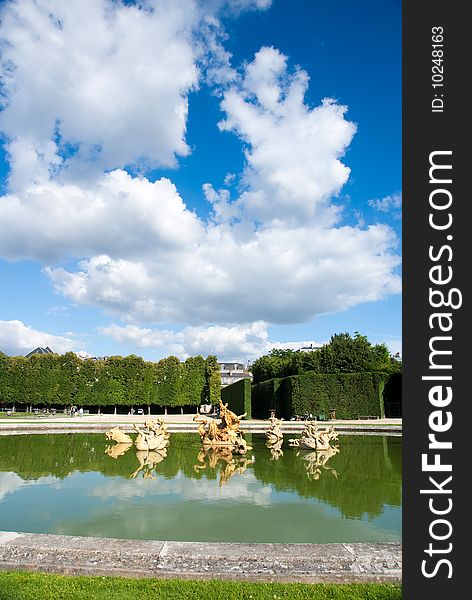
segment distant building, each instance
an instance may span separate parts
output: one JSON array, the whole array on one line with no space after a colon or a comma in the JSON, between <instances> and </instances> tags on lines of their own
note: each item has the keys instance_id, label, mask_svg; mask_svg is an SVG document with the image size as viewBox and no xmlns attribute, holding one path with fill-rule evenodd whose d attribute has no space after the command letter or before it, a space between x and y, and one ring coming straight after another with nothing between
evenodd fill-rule
<instances>
[{"instance_id":1,"label":"distant building","mask_svg":"<svg viewBox=\"0 0 472 600\"><path fill-rule=\"evenodd\" d=\"M219 362L221 373L221 383L222 387L232 384L243 379L248 379L252 380L252 374L249 370L248 367L241 363L233 362Z\"/></svg>"},{"instance_id":2,"label":"distant building","mask_svg":"<svg viewBox=\"0 0 472 600\"><path fill-rule=\"evenodd\" d=\"M313 345L313 343L309 343L311 344L307 346L303 346L296 352L302 351L306 352L315 351L319 350L321 347L321 345L316 345L318 346Z\"/></svg>"},{"instance_id":3,"label":"distant building","mask_svg":"<svg viewBox=\"0 0 472 600\"><path fill-rule=\"evenodd\" d=\"M53 353L53 351L48 347L45 348L41 347L37 347L37 348L33 350L27 354L26 355L27 358L31 357L32 355L39 354L46 354Z\"/></svg>"}]
</instances>

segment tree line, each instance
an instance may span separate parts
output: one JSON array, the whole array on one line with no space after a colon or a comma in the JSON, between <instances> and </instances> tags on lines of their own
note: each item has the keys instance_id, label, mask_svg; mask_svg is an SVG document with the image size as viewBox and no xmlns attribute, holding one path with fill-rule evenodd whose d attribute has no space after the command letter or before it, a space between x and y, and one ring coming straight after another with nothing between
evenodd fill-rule
<instances>
[{"instance_id":1,"label":"tree line","mask_svg":"<svg viewBox=\"0 0 472 600\"><path fill-rule=\"evenodd\" d=\"M251 366L255 384L274 378L282 378L292 375L299 375L306 372L312 372L322 374L373 372L379 371L389 373L401 372L401 361L395 357L391 357L388 348L383 344L372 345L366 337L356 332L353 337L348 333L342 333L333 335L328 343L319 348L308 351L297 351L281 349L274 349L268 354L257 359Z\"/></svg>"},{"instance_id":2,"label":"tree line","mask_svg":"<svg viewBox=\"0 0 472 600\"><path fill-rule=\"evenodd\" d=\"M7 404L24 404L32 406L72 406L130 406L155 405L164 407L198 405L202 403L217 403L220 396L221 384L220 370L215 356L210 355L205 359L201 356L191 357L182 363L176 356L170 356L155 362L146 361L141 357L134 355L124 357L114 356L96 360L89 359L83 360L71 351L62 355L54 354L36 354L29 357L0 355L0 402Z\"/></svg>"}]
</instances>

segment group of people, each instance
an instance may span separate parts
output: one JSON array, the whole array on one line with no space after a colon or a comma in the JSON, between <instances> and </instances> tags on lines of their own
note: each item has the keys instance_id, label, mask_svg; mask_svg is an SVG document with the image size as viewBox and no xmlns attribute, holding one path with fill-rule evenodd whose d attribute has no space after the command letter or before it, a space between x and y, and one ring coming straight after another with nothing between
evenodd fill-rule
<instances>
[{"instance_id":1,"label":"group of people","mask_svg":"<svg viewBox=\"0 0 472 600\"><path fill-rule=\"evenodd\" d=\"M79 408L75 406L71 406L70 412L70 416L73 417L77 416L82 417L83 417L84 411L82 407Z\"/></svg>"},{"instance_id":2,"label":"group of people","mask_svg":"<svg viewBox=\"0 0 472 600\"><path fill-rule=\"evenodd\" d=\"M292 416L290 420L293 421L299 421L316 420L316 417L313 416L312 413L305 412L303 416L299 415Z\"/></svg>"}]
</instances>

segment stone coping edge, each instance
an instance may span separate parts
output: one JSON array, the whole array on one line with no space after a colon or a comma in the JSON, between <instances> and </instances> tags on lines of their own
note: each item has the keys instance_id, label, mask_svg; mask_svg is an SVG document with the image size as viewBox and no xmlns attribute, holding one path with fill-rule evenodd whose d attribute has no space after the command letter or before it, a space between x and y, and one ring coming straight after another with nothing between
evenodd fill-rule
<instances>
[{"instance_id":1,"label":"stone coping edge","mask_svg":"<svg viewBox=\"0 0 472 600\"><path fill-rule=\"evenodd\" d=\"M5 434L38 433L62 433L81 432L86 433L101 432L105 432L113 427L118 426L126 432L134 433L133 426L129 423L54 423L18 423L0 424L0 435ZM387 426L339 425L335 425L336 430L341 433L357 433L368 434L385 433L395 435L402 435L402 426L391 425ZM167 428L170 433L188 432L197 433L197 425L189 424L167 424ZM268 425L252 425L246 424L240 428L246 433L263 433L268 429ZM287 424L281 428L284 433L300 433L303 428L302 426L295 426ZM327 424L323 423L322 428Z\"/></svg>"},{"instance_id":2,"label":"stone coping edge","mask_svg":"<svg viewBox=\"0 0 472 600\"><path fill-rule=\"evenodd\" d=\"M118 576L137 578L223 579L233 580L320 583L368 583L373 582L400 583L402 575L402 543L334 543L330 544L284 543L235 543L189 542L119 539L8 532L0 532L0 570L14 570L73 575Z\"/></svg>"}]
</instances>

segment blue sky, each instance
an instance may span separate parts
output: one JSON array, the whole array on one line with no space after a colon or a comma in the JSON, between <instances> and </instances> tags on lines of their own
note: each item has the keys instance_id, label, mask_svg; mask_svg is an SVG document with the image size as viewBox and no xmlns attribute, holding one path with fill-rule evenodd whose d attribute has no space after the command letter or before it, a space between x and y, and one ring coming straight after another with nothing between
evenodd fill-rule
<instances>
[{"instance_id":1,"label":"blue sky","mask_svg":"<svg viewBox=\"0 0 472 600\"><path fill-rule=\"evenodd\" d=\"M95 355L137 353L152 361L172 353L181 356L214 353L221 359L251 360L275 347L298 347L306 342L323 343L338 331L360 331L376 343L385 342L394 353L401 349L400 249L401 245L401 3L345 0L336 2L261 0L178 2L150 0L138 4L98 0L2 2L3 21L0 30L3 91L0 220L0 349L10 354L26 354L33 346L46 345L59 352L71 349Z\"/></svg>"}]
</instances>

